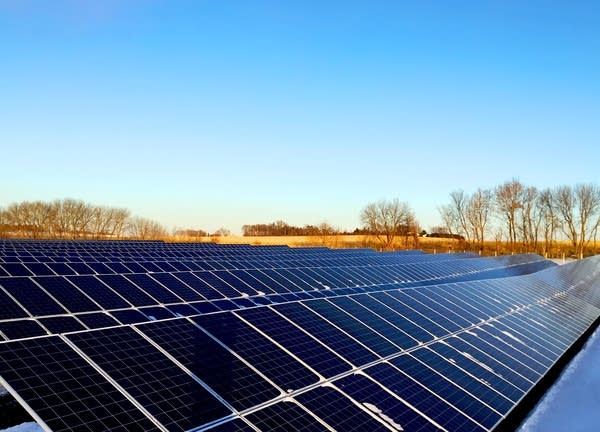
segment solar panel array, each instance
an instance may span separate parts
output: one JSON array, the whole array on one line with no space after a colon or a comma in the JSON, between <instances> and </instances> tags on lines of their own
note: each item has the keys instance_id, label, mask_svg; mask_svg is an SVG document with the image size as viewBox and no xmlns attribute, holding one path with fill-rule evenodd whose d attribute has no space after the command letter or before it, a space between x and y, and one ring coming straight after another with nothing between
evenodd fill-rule
<instances>
[{"instance_id":1,"label":"solar panel array","mask_svg":"<svg viewBox=\"0 0 600 432\"><path fill-rule=\"evenodd\" d=\"M378 253L365 249L344 250L208 244L170 244L159 242L0 241L0 381L45 429L56 431L93 430L334 431L417 430L482 431L495 429L600 315L599 259L593 258L559 267L535 254L485 258L470 254Z\"/></svg>"}]
</instances>

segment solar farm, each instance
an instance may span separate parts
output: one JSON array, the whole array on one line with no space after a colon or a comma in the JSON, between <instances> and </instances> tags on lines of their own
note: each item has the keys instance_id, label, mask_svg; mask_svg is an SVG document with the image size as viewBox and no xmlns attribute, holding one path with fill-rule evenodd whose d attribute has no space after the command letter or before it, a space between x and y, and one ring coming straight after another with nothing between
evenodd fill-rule
<instances>
[{"instance_id":1,"label":"solar farm","mask_svg":"<svg viewBox=\"0 0 600 432\"><path fill-rule=\"evenodd\" d=\"M0 383L44 430L52 431L445 431L487 431L512 429L537 400L562 366L596 326L600 315L600 256L559 266L535 254L487 257L470 254L427 254L417 251L379 253L368 249L340 249L129 241L62 241L0 240Z\"/></svg>"}]
</instances>

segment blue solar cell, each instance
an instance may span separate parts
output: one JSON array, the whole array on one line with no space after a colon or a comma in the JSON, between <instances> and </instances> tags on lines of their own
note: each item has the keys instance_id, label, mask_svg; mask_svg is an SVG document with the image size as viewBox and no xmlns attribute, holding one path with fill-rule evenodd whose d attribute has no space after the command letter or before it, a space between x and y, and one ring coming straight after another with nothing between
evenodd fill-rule
<instances>
[{"instance_id":1,"label":"blue solar cell","mask_svg":"<svg viewBox=\"0 0 600 432\"><path fill-rule=\"evenodd\" d=\"M201 271L197 272L193 272L193 274L207 284L220 293L225 297L230 298L240 297L242 294L227 283L222 279L215 275L220 273L218 272L213 273L209 271Z\"/></svg>"},{"instance_id":2,"label":"blue solar cell","mask_svg":"<svg viewBox=\"0 0 600 432\"><path fill-rule=\"evenodd\" d=\"M25 263L24 265L27 267L32 274L40 276L54 275L54 272L46 265L42 263Z\"/></svg>"},{"instance_id":3,"label":"blue solar cell","mask_svg":"<svg viewBox=\"0 0 600 432\"><path fill-rule=\"evenodd\" d=\"M24 318L28 316L24 309L16 303L13 299L8 296L6 292L2 290L2 283L4 279L0 279L0 319Z\"/></svg>"},{"instance_id":4,"label":"blue solar cell","mask_svg":"<svg viewBox=\"0 0 600 432\"><path fill-rule=\"evenodd\" d=\"M296 396L296 400L310 411L336 430L350 432L354 431L358 432L363 431L375 432L380 431L390 431L387 427L353 402L337 390L331 387L320 386L308 392Z\"/></svg>"},{"instance_id":5,"label":"blue solar cell","mask_svg":"<svg viewBox=\"0 0 600 432\"><path fill-rule=\"evenodd\" d=\"M423 364L410 355L403 355L390 361L390 362L404 373L430 390L464 413L468 413L469 417L476 421L485 428L490 429L501 419L501 415L466 391L462 388L429 369Z\"/></svg>"},{"instance_id":6,"label":"blue solar cell","mask_svg":"<svg viewBox=\"0 0 600 432\"><path fill-rule=\"evenodd\" d=\"M234 312L244 319L248 321L300 359L324 377L331 377L347 371L351 368L349 364L328 350L322 348L323 346L289 322L264 306L260 308L245 309Z\"/></svg>"},{"instance_id":7,"label":"blue solar cell","mask_svg":"<svg viewBox=\"0 0 600 432\"><path fill-rule=\"evenodd\" d=\"M78 289L61 276L52 276L48 277L34 277L33 280L42 287L51 295L62 304L65 308L71 312L87 312L100 310L100 307L91 300Z\"/></svg>"},{"instance_id":8,"label":"blue solar cell","mask_svg":"<svg viewBox=\"0 0 600 432\"><path fill-rule=\"evenodd\" d=\"M293 401L284 401L264 408L259 411L247 415L246 418L260 430L274 432L288 432L292 431L299 432L322 432L329 431L324 425L320 423L304 409Z\"/></svg>"},{"instance_id":9,"label":"blue solar cell","mask_svg":"<svg viewBox=\"0 0 600 432\"><path fill-rule=\"evenodd\" d=\"M178 303L183 301L180 297L176 296L173 292L167 289L161 284L146 274L129 274L124 276L138 287L158 301L162 303Z\"/></svg>"},{"instance_id":10,"label":"blue solar cell","mask_svg":"<svg viewBox=\"0 0 600 432\"><path fill-rule=\"evenodd\" d=\"M126 308L132 305L111 289L109 288L94 276L69 276L65 278L72 283L96 302L105 309L111 309Z\"/></svg>"},{"instance_id":11,"label":"blue solar cell","mask_svg":"<svg viewBox=\"0 0 600 432\"><path fill-rule=\"evenodd\" d=\"M121 393L70 347L57 337L31 339L0 344L0 374L39 417L54 431L71 431L86 432L105 431L126 432L159 431L160 429L153 423Z\"/></svg>"},{"instance_id":12,"label":"blue solar cell","mask_svg":"<svg viewBox=\"0 0 600 432\"><path fill-rule=\"evenodd\" d=\"M119 321L123 324L131 324L145 322L151 320L147 316L137 310L129 309L130 310L125 310L111 311L110 314Z\"/></svg>"},{"instance_id":13,"label":"blue solar cell","mask_svg":"<svg viewBox=\"0 0 600 432\"><path fill-rule=\"evenodd\" d=\"M211 338L199 328L185 319L178 319L151 323L138 326L141 331L153 340L194 374L208 385L218 394L235 408L241 411L279 396L280 392L230 352Z\"/></svg>"},{"instance_id":14,"label":"blue solar cell","mask_svg":"<svg viewBox=\"0 0 600 432\"><path fill-rule=\"evenodd\" d=\"M105 275L110 274L114 274L116 273L105 264L101 262L87 262L88 266L92 268L97 274Z\"/></svg>"},{"instance_id":15,"label":"blue solar cell","mask_svg":"<svg viewBox=\"0 0 600 432\"><path fill-rule=\"evenodd\" d=\"M34 316L39 316L61 314L68 313L62 307L32 281L26 277L14 277L12 278L5 278L0 280L0 285Z\"/></svg>"},{"instance_id":16,"label":"blue solar cell","mask_svg":"<svg viewBox=\"0 0 600 432\"><path fill-rule=\"evenodd\" d=\"M341 310L326 300L319 299L303 303L308 307L363 343L363 344L376 353L381 356L386 356L400 352L401 348L393 344L371 329L361 322L358 317L354 317Z\"/></svg>"},{"instance_id":17,"label":"blue solar cell","mask_svg":"<svg viewBox=\"0 0 600 432\"><path fill-rule=\"evenodd\" d=\"M74 317L68 316L61 316L59 317L38 318L38 322L44 326L50 333L54 334L85 330L87 329L78 321Z\"/></svg>"},{"instance_id":18,"label":"blue solar cell","mask_svg":"<svg viewBox=\"0 0 600 432\"><path fill-rule=\"evenodd\" d=\"M477 423L436 395L398 370L387 364L378 364L365 370L365 372L377 382L392 393L398 396L401 400L406 402L420 411L427 414L432 420L447 430L452 431L465 431L482 432L487 430Z\"/></svg>"},{"instance_id":19,"label":"blue solar cell","mask_svg":"<svg viewBox=\"0 0 600 432\"><path fill-rule=\"evenodd\" d=\"M197 282L196 285L199 285L199 280L189 273L182 272L177 274L177 277L169 273L157 273L150 275L155 279L185 301L196 301L204 299L202 291L198 291L192 283ZM216 297L220 298L221 296Z\"/></svg>"},{"instance_id":20,"label":"blue solar cell","mask_svg":"<svg viewBox=\"0 0 600 432\"><path fill-rule=\"evenodd\" d=\"M396 326L377 315L354 300L355 296L351 297L341 297L331 298L330 302L342 309L346 312L362 322L399 347L403 349L411 348L417 345L418 341Z\"/></svg>"},{"instance_id":21,"label":"blue solar cell","mask_svg":"<svg viewBox=\"0 0 600 432\"><path fill-rule=\"evenodd\" d=\"M211 301L212 304L217 307L221 310L235 310L240 308L240 306L230 300L222 299L224 300L215 300Z\"/></svg>"},{"instance_id":22,"label":"blue solar cell","mask_svg":"<svg viewBox=\"0 0 600 432\"><path fill-rule=\"evenodd\" d=\"M312 384L318 381L318 377L307 369L297 360L231 313L227 312L192 318L193 321L200 325L252 365L272 381L285 391L298 389Z\"/></svg>"},{"instance_id":23,"label":"blue solar cell","mask_svg":"<svg viewBox=\"0 0 600 432\"><path fill-rule=\"evenodd\" d=\"M289 303L271 307L276 311L282 314L312 335L355 366L360 366L369 363L378 359L377 355L343 332L310 310L298 303Z\"/></svg>"},{"instance_id":24,"label":"blue solar cell","mask_svg":"<svg viewBox=\"0 0 600 432\"><path fill-rule=\"evenodd\" d=\"M71 262L68 264L70 268L72 268L77 274L82 275L91 275L95 274L95 271L85 263Z\"/></svg>"},{"instance_id":25,"label":"blue solar cell","mask_svg":"<svg viewBox=\"0 0 600 432\"><path fill-rule=\"evenodd\" d=\"M79 314L75 316L85 325L89 328L93 329L120 325L118 321L107 313L99 312L100 313Z\"/></svg>"},{"instance_id":26,"label":"blue solar cell","mask_svg":"<svg viewBox=\"0 0 600 432\"><path fill-rule=\"evenodd\" d=\"M140 308L139 311L143 313L148 319L153 320L158 320L172 318L175 316L173 313L164 307L158 306L148 307Z\"/></svg>"},{"instance_id":27,"label":"blue solar cell","mask_svg":"<svg viewBox=\"0 0 600 432\"><path fill-rule=\"evenodd\" d=\"M143 306L156 305L158 302L128 280L123 275L99 275L98 278L112 289L119 294L134 306Z\"/></svg>"},{"instance_id":28,"label":"blue solar cell","mask_svg":"<svg viewBox=\"0 0 600 432\"><path fill-rule=\"evenodd\" d=\"M0 265L10 276L30 276L34 274L23 264L15 262L16 263L4 263Z\"/></svg>"},{"instance_id":29,"label":"blue solar cell","mask_svg":"<svg viewBox=\"0 0 600 432\"><path fill-rule=\"evenodd\" d=\"M477 398L500 414L505 414L513 407L513 402L496 391L490 386L481 382L478 378L473 377L459 368L451 362L428 348L422 348L411 352L410 356L415 358L433 370L470 394Z\"/></svg>"},{"instance_id":30,"label":"blue solar cell","mask_svg":"<svg viewBox=\"0 0 600 432\"><path fill-rule=\"evenodd\" d=\"M379 416L386 422L391 424L393 429L400 430L419 432L439 431L443 430L425 418L403 402L395 395L388 392L378 384L365 376L360 374L354 374L334 381L335 385L359 403L368 408L375 414Z\"/></svg>"},{"instance_id":31,"label":"blue solar cell","mask_svg":"<svg viewBox=\"0 0 600 432\"><path fill-rule=\"evenodd\" d=\"M203 387L133 329L128 327L114 328L67 335L79 348L106 372L169 430L182 431L197 427L232 413Z\"/></svg>"},{"instance_id":32,"label":"blue solar cell","mask_svg":"<svg viewBox=\"0 0 600 432\"><path fill-rule=\"evenodd\" d=\"M496 373L485 365L479 362L467 353L462 353L445 343L435 343L428 346L428 348L479 380L479 381L488 385L507 398L516 403L523 397L524 392L505 378Z\"/></svg>"},{"instance_id":33,"label":"blue solar cell","mask_svg":"<svg viewBox=\"0 0 600 432\"><path fill-rule=\"evenodd\" d=\"M50 262L46 263L46 265L52 269L52 271L58 275L75 275L76 273L73 269L66 264L62 263L54 262L56 263Z\"/></svg>"},{"instance_id":34,"label":"blue solar cell","mask_svg":"<svg viewBox=\"0 0 600 432\"><path fill-rule=\"evenodd\" d=\"M188 304L179 304L175 305L168 305L165 307L177 316L189 316L196 315L200 312L195 308Z\"/></svg>"},{"instance_id":35,"label":"blue solar cell","mask_svg":"<svg viewBox=\"0 0 600 432\"><path fill-rule=\"evenodd\" d=\"M45 335L47 334L46 330L35 321L31 319L23 319L19 320L0 322L0 332L2 332L7 339L18 339L31 337Z\"/></svg>"}]
</instances>

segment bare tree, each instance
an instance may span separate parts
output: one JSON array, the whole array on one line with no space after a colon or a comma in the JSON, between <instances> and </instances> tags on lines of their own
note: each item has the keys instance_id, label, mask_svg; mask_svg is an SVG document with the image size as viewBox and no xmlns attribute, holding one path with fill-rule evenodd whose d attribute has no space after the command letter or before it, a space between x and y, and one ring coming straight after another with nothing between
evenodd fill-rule
<instances>
[{"instance_id":1,"label":"bare tree","mask_svg":"<svg viewBox=\"0 0 600 432\"><path fill-rule=\"evenodd\" d=\"M493 207L492 192L486 189L478 189L473 195L467 198L466 219L468 226L467 228L473 233L473 238L479 245L480 250L482 250L484 245L486 229L489 217Z\"/></svg>"},{"instance_id":2,"label":"bare tree","mask_svg":"<svg viewBox=\"0 0 600 432\"><path fill-rule=\"evenodd\" d=\"M136 217L129 220L128 229L132 237L143 240L157 240L166 237L167 231L160 223L141 217Z\"/></svg>"},{"instance_id":3,"label":"bare tree","mask_svg":"<svg viewBox=\"0 0 600 432\"><path fill-rule=\"evenodd\" d=\"M514 179L496 188L495 193L495 198L496 204L500 217L506 225L507 229L507 235L511 251L514 251L515 245L517 238L517 212L522 208L522 204L521 200L524 187L522 183L515 179Z\"/></svg>"},{"instance_id":4,"label":"bare tree","mask_svg":"<svg viewBox=\"0 0 600 432\"><path fill-rule=\"evenodd\" d=\"M536 205L536 201L538 194L536 187L526 187L522 189L521 198L521 205L518 214L519 229L522 241L527 251L533 250L533 251L537 250L537 245L538 231L540 223L540 214Z\"/></svg>"},{"instance_id":5,"label":"bare tree","mask_svg":"<svg viewBox=\"0 0 600 432\"><path fill-rule=\"evenodd\" d=\"M556 194L550 189L545 189L538 193L536 201L537 212L541 226L541 229L544 241L543 252L545 256L552 252L554 246L556 231L561 226L555 210L556 208L555 198Z\"/></svg>"},{"instance_id":6,"label":"bare tree","mask_svg":"<svg viewBox=\"0 0 600 432\"><path fill-rule=\"evenodd\" d=\"M579 184L574 187L568 186L562 186L556 189L555 210L560 216L564 222L562 226L562 230L569 240L574 248L577 256L582 259L584 250L589 244L598 228L600 208L600 190L597 185L591 184Z\"/></svg>"},{"instance_id":7,"label":"bare tree","mask_svg":"<svg viewBox=\"0 0 600 432\"><path fill-rule=\"evenodd\" d=\"M219 237L226 237L231 235L231 231L228 229L224 227L221 227L212 234L212 236Z\"/></svg>"},{"instance_id":8,"label":"bare tree","mask_svg":"<svg viewBox=\"0 0 600 432\"><path fill-rule=\"evenodd\" d=\"M376 237L381 244L383 249L392 249L394 241L397 235L403 235L407 236L416 229L416 219L408 204L397 199L390 200L382 200L378 202L371 203L364 207L361 213L361 221L367 230Z\"/></svg>"}]
</instances>

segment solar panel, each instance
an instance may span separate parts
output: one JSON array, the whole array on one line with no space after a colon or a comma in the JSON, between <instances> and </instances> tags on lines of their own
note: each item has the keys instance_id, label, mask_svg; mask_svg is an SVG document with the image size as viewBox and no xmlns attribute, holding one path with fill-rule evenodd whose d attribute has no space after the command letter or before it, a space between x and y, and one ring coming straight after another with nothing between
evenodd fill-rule
<instances>
[{"instance_id":1,"label":"solar panel","mask_svg":"<svg viewBox=\"0 0 600 432\"><path fill-rule=\"evenodd\" d=\"M0 381L37 420L50 430L209 430L222 431L275 430L490 430L500 427L541 379L600 316L599 258L558 267L534 254L484 259L470 254L376 253L372 251L161 243L157 242L0 241Z\"/></svg>"}]
</instances>

